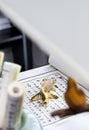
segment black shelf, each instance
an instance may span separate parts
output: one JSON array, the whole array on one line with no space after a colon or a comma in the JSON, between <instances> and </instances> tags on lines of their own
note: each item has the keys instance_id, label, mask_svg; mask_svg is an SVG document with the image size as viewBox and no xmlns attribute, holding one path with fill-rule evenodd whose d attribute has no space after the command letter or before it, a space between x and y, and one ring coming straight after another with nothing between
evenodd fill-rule
<instances>
[{"instance_id":1,"label":"black shelf","mask_svg":"<svg viewBox=\"0 0 89 130\"><path fill-rule=\"evenodd\" d=\"M27 70L28 68L28 61L27 57L28 59L27 54L27 41L25 35L21 32L15 27L12 25L12 27L8 29L2 30L0 32L0 49L8 48L11 47L13 52L14 60L15 63L21 64L22 68L22 72L23 70Z\"/></svg>"},{"instance_id":2,"label":"black shelf","mask_svg":"<svg viewBox=\"0 0 89 130\"><path fill-rule=\"evenodd\" d=\"M9 42L17 40L22 39L22 33L14 27L11 27L11 28L3 30L0 31L0 45L5 43L8 42Z\"/></svg>"}]
</instances>

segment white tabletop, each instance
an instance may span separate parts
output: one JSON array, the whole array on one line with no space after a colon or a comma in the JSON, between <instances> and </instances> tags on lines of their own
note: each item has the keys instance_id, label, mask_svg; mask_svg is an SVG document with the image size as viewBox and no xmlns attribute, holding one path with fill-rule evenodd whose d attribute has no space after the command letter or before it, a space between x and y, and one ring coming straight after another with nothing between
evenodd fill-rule
<instances>
[{"instance_id":1,"label":"white tabletop","mask_svg":"<svg viewBox=\"0 0 89 130\"><path fill-rule=\"evenodd\" d=\"M56 55L59 61L61 56L63 56L64 60L66 59L68 60L63 63L69 62L69 66L71 66L71 62L75 63L74 64L75 70L77 66L76 66L75 62L76 62L85 70L89 72L89 62L88 58L89 52L89 1L87 0L43 0L45 1L39 0L0 0L0 9L11 19L13 23L17 26L23 31L45 51L46 53ZM77 71L79 67L80 66L78 66Z\"/></svg>"}]
</instances>

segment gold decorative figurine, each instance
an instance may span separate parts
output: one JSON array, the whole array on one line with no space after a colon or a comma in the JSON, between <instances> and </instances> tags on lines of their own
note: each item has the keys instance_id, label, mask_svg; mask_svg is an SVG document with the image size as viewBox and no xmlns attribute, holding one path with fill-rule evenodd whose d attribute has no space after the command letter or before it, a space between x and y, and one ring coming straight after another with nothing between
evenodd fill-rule
<instances>
[{"instance_id":1,"label":"gold decorative figurine","mask_svg":"<svg viewBox=\"0 0 89 130\"><path fill-rule=\"evenodd\" d=\"M58 97L58 96L51 93L49 92L54 91L56 90L54 86L55 82L54 80L45 78L46 79L43 79L41 83L41 87L40 92L39 92L34 96L30 99L31 102L39 100L43 101L39 104L41 105L39 106L48 105L49 99L57 99Z\"/></svg>"}]
</instances>

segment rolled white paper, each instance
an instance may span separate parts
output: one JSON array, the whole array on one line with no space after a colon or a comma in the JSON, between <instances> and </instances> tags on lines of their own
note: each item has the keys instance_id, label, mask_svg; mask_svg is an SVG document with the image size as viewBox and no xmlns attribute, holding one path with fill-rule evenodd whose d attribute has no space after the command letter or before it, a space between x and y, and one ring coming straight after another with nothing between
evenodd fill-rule
<instances>
[{"instance_id":1,"label":"rolled white paper","mask_svg":"<svg viewBox=\"0 0 89 130\"><path fill-rule=\"evenodd\" d=\"M17 64L9 62L4 62L2 74L3 78L3 86L6 86L10 84L8 83L10 83L17 80L18 75L21 69L21 66Z\"/></svg>"},{"instance_id":2,"label":"rolled white paper","mask_svg":"<svg viewBox=\"0 0 89 130\"><path fill-rule=\"evenodd\" d=\"M24 94L24 86L21 84L17 82L12 83L8 88L7 91L7 102L6 109L7 107L6 112L6 113L5 117L3 130L16 130L16 129L18 126L20 122L21 114L22 110L22 106Z\"/></svg>"},{"instance_id":3,"label":"rolled white paper","mask_svg":"<svg viewBox=\"0 0 89 130\"><path fill-rule=\"evenodd\" d=\"M5 116L6 104L6 93L8 85L13 82L17 80L18 75L21 69L21 66L17 64L9 62L4 62L2 74L2 78L1 89L2 87L0 98L0 102L1 106L2 106L3 103L3 107L1 107L0 108L0 128L4 127L3 126Z\"/></svg>"}]
</instances>

